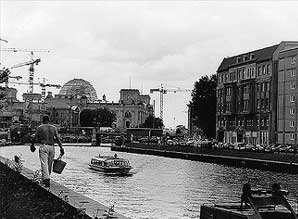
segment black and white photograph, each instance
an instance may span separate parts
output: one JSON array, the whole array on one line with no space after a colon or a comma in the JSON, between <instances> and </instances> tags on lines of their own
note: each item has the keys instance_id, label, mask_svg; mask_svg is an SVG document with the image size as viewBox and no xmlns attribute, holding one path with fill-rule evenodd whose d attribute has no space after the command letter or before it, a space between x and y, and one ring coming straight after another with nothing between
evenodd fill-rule
<instances>
[{"instance_id":1,"label":"black and white photograph","mask_svg":"<svg viewBox=\"0 0 298 219\"><path fill-rule=\"evenodd\" d=\"M261 1L211 0L37 0L0 0L0 219L210 219L298 219L298 1L265 0Z\"/></svg>"}]
</instances>

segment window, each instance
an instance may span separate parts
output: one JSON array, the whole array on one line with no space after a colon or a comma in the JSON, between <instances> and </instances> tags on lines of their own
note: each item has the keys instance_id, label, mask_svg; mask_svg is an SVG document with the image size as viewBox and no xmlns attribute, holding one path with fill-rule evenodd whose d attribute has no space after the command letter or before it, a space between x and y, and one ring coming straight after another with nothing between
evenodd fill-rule
<instances>
[{"instance_id":1,"label":"window","mask_svg":"<svg viewBox=\"0 0 298 219\"><path fill-rule=\"evenodd\" d=\"M292 129L295 125L295 122L294 121L290 121L290 126Z\"/></svg>"},{"instance_id":2,"label":"window","mask_svg":"<svg viewBox=\"0 0 298 219\"><path fill-rule=\"evenodd\" d=\"M263 108L264 106L264 100L262 99L260 99L260 108Z\"/></svg>"},{"instance_id":3,"label":"window","mask_svg":"<svg viewBox=\"0 0 298 219\"><path fill-rule=\"evenodd\" d=\"M296 71L294 70L292 70L290 71L291 77L295 77L296 75Z\"/></svg>"},{"instance_id":4,"label":"window","mask_svg":"<svg viewBox=\"0 0 298 219\"><path fill-rule=\"evenodd\" d=\"M231 88L227 88L227 94L225 95L230 96L231 96Z\"/></svg>"},{"instance_id":5,"label":"window","mask_svg":"<svg viewBox=\"0 0 298 219\"><path fill-rule=\"evenodd\" d=\"M264 76L266 73L266 66L264 64L262 67L262 72Z\"/></svg>"},{"instance_id":6,"label":"window","mask_svg":"<svg viewBox=\"0 0 298 219\"><path fill-rule=\"evenodd\" d=\"M252 68L252 75L251 73L252 76L250 77L255 78L255 68Z\"/></svg>"},{"instance_id":7,"label":"window","mask_svg":"<svg viewBox=\"0 0 298 219\"><path fill-rule=\"evenodd\" d=\"M127 118L131 117L131 113L128 111L126 112L125 113L125 117Z\"/></svg>"},{"instance_id":8,"label":"window","mask_svg":"<svg viewBox=\"0 0 298 219\"><path fill-rule=\"evenodd\" d=\"M266 98L264 100L264 108L267 108L269 105L269 101L268 100L270 99Z\"/></svg>"},{"instance_id":9,"label":"window","mask_svg":"<svg viewBox=\"0 0 298 219\"><path fill-rule=\"evenodd\" d=\"M248 94L249 92L249 86L247 84L246 87L245 85L243 89L245 90L243 90L244 94Z\"/></svg>"},{"instance_id":10,"label":"window","mask_svg":"<svg viewBox=\"0 0 298 219\"><path fill-rule=\"evenodd\" d=\"M295 134L291 133L290 134L290 140L295 140Z\"/></svg>"},{"instance_id":11,"label":"window","mask_svg":"<svg viewBox=\"0 0 298 219\"><path fill-rule=\"evenodd\" d=\"M230 112L231 110L231 102L227 102L226 105L226 111Z\"/></svg>"},{"instance_id":12,"label":"window","mask_svg":"<svg viewBox=\"0 0 298 219\"><path fill-rule=\"evenodd\" d=\"M241 61L241 57L237 57L236 62L236 63L240 63Z\"/></svg>"},{"instance_id":13,"label":"window","mask_svg":"<svg viewBox=\"0 0 298 219\"><path fill-rule=\"evenodd\" d=\"M259 66L257 72L258 70L258 76L261 76L262 71L261 70L261 66Z\"/></svg>"},{"instance_id":14,"label":"window","mask_svg":"<svg viewBox=\"0 0 298 219\"><path fill-rule=\"evenodd\" d=\"M247 111L248 111L249 107L249 102L246 98L246 100L244 100L244 109L242 110Z\"/></svg>"},{"instance_id":15,"label":"window","mask_svg":"<svg viewBox=\"0 0 298 219\"><path fill-rule=\"evenodd\" d=\"M250 60L254 59L255 55L253 53L251 54L250 55Z\"/></svg>"},{"instance_id":16,"label":"window","mask_svg":"<svg viewBox=\"0 0 298 219\"><path fill-rule=\"evenodd\" d=\"M270 74L271 72L271 65L269 64L267 64L267 74Z\"/></svg>"},{"instance_id":17,"label":"window","mask_svg":"<svg viewBox=\"0 0 298 219\"><path fill-rule=\"evenodd\" d=\"M294 108L290 108L290 113L292 116L295 112L295 109Z\"/></svg>"},{"instance_id":18,"label":"window","mask_svg":"<svg viewBox=\"0 0 298 219\"><path fill-rule=\"evenodd\" d=\"M290 102L293 102L291 103L295 102L295 97L296 96L292 95L290 97Z\"/></svg>"},{"instance_id":19,"label":"window","mask_svg":"<svg viewBox=\"0 0 298 219\"><path fill-rule=\"evenodd\" d=\"M234 72L230 72L230 81L235 81L236 79L236 73L233 71Z\"/></svg>"},{"instance_id":20,"label":"window","mask_svg":"<svg viewBox=\"0 0 298 219\"><path fill-rule=\"evenodd\" d=\"M295 64L296 62L296 57L295 56L290 58L291 62L291 64Z\"/></svg>"},{"instance_id":21,"label":"window","mask_svg":"<svg viewBox=\"0 0 298 219\"><path fill-rule=\"evenodd\" d=\"M292 89L296 89L296 82L291 82L290 87Z\"/></svg>"},{"instance_id":22,"label":"window","mask_svg":"<svg viewBox=\"0 0 298 219\"><path fill-rule=\"evenodd\" d=\"M248 61L248 55L244 55L244 61Z\"/></svg>"},{"instance_id":23,"label":"window","mask_svg":"<svg viewBox=\"0 0 298 219\"><path fill-rule=\"evenodd\" d=\"M261 92L264 92L265 90L265 83L261 83Z\"/></svg>"}]
</instances>

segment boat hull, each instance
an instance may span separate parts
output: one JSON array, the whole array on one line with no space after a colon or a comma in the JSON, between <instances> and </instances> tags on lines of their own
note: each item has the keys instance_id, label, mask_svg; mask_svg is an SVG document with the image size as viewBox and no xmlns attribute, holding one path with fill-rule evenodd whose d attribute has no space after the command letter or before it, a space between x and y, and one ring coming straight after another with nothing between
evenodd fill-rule
<instances>
[{"instance_id":1,"label":"boat hull","mask_svg":"<svg viewBox=\"0 0 298 219\"><path fill-rule=\"evenodd\" d=\"M89 167L94 170L106 173L124 174L128 174L131 169L132 168L124 167L110 167L112 168L106 167L102 167L90 164L89 163Z\"/></svg>"}]
</instances>

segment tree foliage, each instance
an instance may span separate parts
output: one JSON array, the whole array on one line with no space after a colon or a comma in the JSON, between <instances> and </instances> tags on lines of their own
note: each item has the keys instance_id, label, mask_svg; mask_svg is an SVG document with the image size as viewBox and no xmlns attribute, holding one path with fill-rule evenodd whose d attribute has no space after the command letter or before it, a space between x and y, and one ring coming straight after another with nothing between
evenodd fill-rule
<instances>
[{"instance_id":1,"label":"tree foliage","mask_svg":"<svg viewBox=\"0 0 298 219\"><path fill-rule=\"evenodd\" d=\"M80 123L82 127L99 127L97 126L104 127L111 127L113 122L116 121L116 115L108 109L106 108L103 108L94 110L89 109L83 110L80 115Z\"/></svg>"},{"instance_id":2,"label":"tree foliage","mask_svg":"<svg viewBox=\"0 0 298 219\"><path fill-rule=\"evenodd\" d=\"M146 119L144 123L142 124L141 125L142 128L163 128L164 125L162 120L160 118L156 117L152 116L154 115L149 115Z\"/></svg>"},{"instance_id":3,"label":"tree foliage","mask_svg":"<svg viewBox=\"0 0 298 219\"><path fill-rule=\"evenodd\" d=\"M192 99L190 103L192 123L196 126L203 131L203 133L206 137L211 138L215 137L216 133L216 93L217 79L216 74L210 76L202 76L199 80L195 82L193 91L192 92Z\"/></svg>"},{"instance_id":4,"label":"tree foliage","mask_svg":"<svg viewBox=\"0 0 298 219\"><path fill-rule=\"evenodd\" d=\"M1 85L3 83L7 81L8 80L8 76L10 72L9 71L7 68L2 68L4 69L0 69L0 100L5 98L5 97L7 93L7 89Z\"/></svg>"},{"instance_id":5,"label":"tree foliage","mask_svg":"<svg viewBox=\"0 0 298 219\"><path fill-rule=\"evenodd\" d=\"M80 114L80 123L82 127L94 127L94 110L88 109L83 110Z\"/></svg>"}]
</instances>

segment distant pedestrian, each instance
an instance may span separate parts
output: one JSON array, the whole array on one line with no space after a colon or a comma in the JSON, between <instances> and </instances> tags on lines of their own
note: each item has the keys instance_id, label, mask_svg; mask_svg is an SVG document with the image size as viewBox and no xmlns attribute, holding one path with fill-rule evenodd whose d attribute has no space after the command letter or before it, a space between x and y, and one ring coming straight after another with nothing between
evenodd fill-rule
<instances>
[{"instance_id":1,"label":"distant pedestrian","mask_svg":"<svg viewBox=\"0 0 298 219\"><path fill-rule=\"evenodd\" d=\"M43 183L46 187L50 187L50 176L54 159L55 153L55 149L54 145L55 141L57 142L60 148L60 155L63 156L64 154L64 150L61 143L60 138L59 139L57 128L53 125L49 124L49 118L48 116L44 116L42 120L43 124L38 127L34 136L32 142L30 149L34 153L35 149L34 143L37 141L41 143L40 147L39 148L39 156L41 164L41 171L42 175Z\"/></svg>"}]
</instances>

